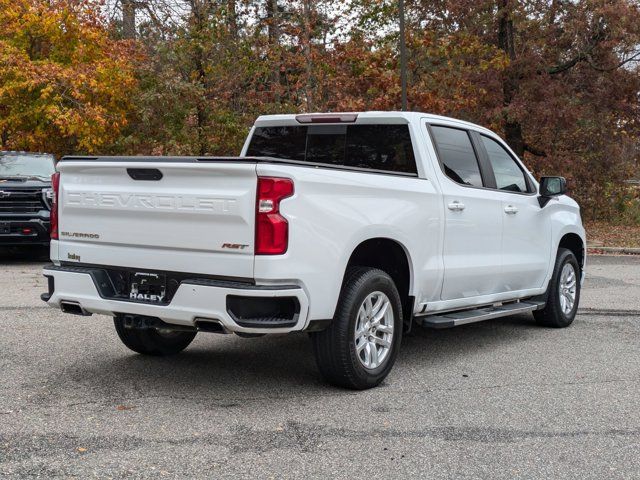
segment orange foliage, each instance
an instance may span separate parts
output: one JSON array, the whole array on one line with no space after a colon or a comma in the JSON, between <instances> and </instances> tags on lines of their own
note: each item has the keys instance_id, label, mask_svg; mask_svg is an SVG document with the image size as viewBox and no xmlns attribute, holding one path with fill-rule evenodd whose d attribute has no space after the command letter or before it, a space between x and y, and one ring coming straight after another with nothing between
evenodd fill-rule
<instances>
[{"instance_id":1,"label":"orange foliage","mask_svg":"<svg viewBox=\"0 0 640 480\"><path fill-rule=\"evenodd\" d=\"M60 154L75 152L96 152L114 142L127 121L127 112L131 108L130 95L136 84L131 57L133 45L112 40L99 20L98 12L87 3L68 0L53 0L49 2L34 0L0 0L0 134L3 149L24 149L46 151Z\"/></svg>"}]
</instances>

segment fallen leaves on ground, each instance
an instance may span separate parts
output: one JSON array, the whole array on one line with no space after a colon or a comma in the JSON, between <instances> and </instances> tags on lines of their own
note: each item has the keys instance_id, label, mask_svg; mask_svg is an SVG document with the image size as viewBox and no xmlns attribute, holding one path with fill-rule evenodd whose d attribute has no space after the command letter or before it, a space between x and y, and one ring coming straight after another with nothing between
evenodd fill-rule
<instances>
[{"instance_id":1,"label":"fallen leaves on ground","mask_svg":"<svg viewBox=\"0 0 640 480\"><path fill-rule=\"evenodd\" d=\"M587 245L597 250L598 247L617 247L640 248L640 225L618 225L605 222L588 222L585 227L587 234Z\"/></svg>"}]
</instances>

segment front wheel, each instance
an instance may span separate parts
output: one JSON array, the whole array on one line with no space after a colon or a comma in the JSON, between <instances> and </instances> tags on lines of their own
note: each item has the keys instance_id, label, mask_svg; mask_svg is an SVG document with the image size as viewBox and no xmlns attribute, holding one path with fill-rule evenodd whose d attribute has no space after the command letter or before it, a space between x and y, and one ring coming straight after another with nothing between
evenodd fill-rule
<instances>
[{"instance_id":1,"label":"front wheel","mask_svg":"<svg viewBox=\"0 0 640 480\"><path fill-rule=\"evenodd\" d=\"M567 249L560 248L557 256L553 274L548 286L546 304L543 310L533 311L535 320L540 325L557 328L561 328L568 327L573 321L577 312L580 296L580 268L577 260L573 252Z\"/></svg>"},{"instance_id":2,"label":"front wheel","mask_svg":"<svg viewBox=\"0 0 640 480\"><path fill-rule=\"evenodd\" d=\"M354 389L365 389L375 387L386 378L394 364L400 345L403 326L401 300L394 282L387 273L379 269L363 267L353 267L348 269L334 318L330 327L323 331L311 334L315 354L318 367L324 378L333 385Z\"/></svg>"},{"instance_id":3,"label":"front wheel","mask_svg":"<svg viewBox=\"0 0 640 480\"><path fill-rule=\"evenodd\" d=\"M146 329L125 327L124 319L117 315L114 319L114 323L117 334L126 347L134 351L141 354L156 356L163 356L177 354L186 348L192 341L195 337L197 332L188 332L164 330L147 328Z\"/></svg>"}]
</instances>

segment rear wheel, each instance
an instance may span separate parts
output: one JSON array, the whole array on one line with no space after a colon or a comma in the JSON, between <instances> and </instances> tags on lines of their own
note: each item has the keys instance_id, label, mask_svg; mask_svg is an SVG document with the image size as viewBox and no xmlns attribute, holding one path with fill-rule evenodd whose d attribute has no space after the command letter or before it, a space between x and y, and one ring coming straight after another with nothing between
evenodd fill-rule
<instances>
[{"instance_id":1,"label":"rear wheel","mask_svg":"<svg viewBox=\"0 0 640 480\"><path fill-rule=\"evenodd\" d=\"M355 389L366 389L379 385L389 373L395 361L400 345L403 325L401 302L396 286L388 274L378 269L363 267L353 267L348 270L334 318L330 327L323 331L311 334L317 364L324 378L333 385Z\"/></svg>"},{"instance_id":2,"label":"rear wheel","mask_svg":"<svg viewBox=\"0 0 640 480\"><path fill-rule=\"evenodd\" d=\"M568 327L573 321L576 315L580 297L580 268L577 260L573 252L567 249L560 248L556 260L553 276L549 283L545 308L534 312L534 316L538 324L549 327L560 328Z\"/></svg>"},{"instance_id":3,"label":"rear wheel","mask_svg":"<svg viewBox=\"0 0 640 480\"><path fill-rule=\"evenodd\" d=\"M114 319L114 324L118 335L122 342L130 349L141 354L156 356L161 356L177 354L183 350L192 342L195 337L197 332L186 332L147 328L135 328L125 327L123 317L116 316Z\"/></svg>"}]
</instances>

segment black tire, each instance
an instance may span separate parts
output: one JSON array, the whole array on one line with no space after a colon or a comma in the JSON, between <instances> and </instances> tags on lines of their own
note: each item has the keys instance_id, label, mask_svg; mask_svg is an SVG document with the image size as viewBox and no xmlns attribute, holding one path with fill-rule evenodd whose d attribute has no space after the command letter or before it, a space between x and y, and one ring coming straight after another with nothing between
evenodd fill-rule
<instances>
[{"instance_id":1,"label":"black tire","mask_svg":"<svg viewBox=\"0 0 640 480\"><path fill-rule=\"evenodd\" d=\"M579 264L573 252L564 248L560 248L557 255L553 275L549 283L546 296L546 304L544 308L533 312L535 320L539 325L556 328L564 328L569 326L574 321L577 311L580 298L580 278L581 272ZM563 270L566 264L570 264L574 267L576 288L574 305L570 312L565 313L562 308L559 288L560 278Z\"/></svg>"},{"instance_id":2,"label":"black tire","mask_svg":"<svg viewBox=\"0 0 640 480\"><path fill-rule=\"evenodd\" d=\"M348 269L332 323L328 328L320 332L311 333L314 352L319 370L326 381L336 386L360 390L375 387L383 381L391 370L399 351L403 327L402 309L400 295L391 277L385 272L379 269L364 267L353 267ZM365 368L358 356L356 349L355 330L359 310L368 296L375 292L385 293L393 312L393 332L388 353L377 368Z\"/></svg>"},{"instance_id":3,"label":"black tire","mask_svg":"<svg viewBox=\"0 0 640 480\"><path fill-rule=\"evenodd\" d=\"M114 323L117 334L125 346L137 353L154 356L163 356L176 354L182 351L192 342L195 337L197 332L161 332L155 329L125 328L123 317L115 316Z\"/></svg>"}]
</instances>

